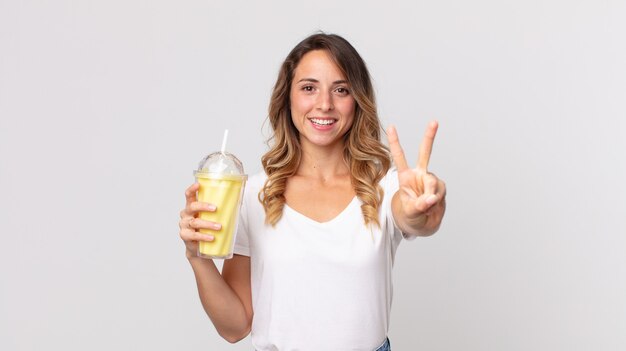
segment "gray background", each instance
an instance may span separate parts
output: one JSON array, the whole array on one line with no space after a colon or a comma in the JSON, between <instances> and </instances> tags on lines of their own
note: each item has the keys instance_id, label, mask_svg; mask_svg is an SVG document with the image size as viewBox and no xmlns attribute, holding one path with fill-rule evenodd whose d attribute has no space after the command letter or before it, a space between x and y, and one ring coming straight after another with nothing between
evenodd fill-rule
<instances>
[{"instance_id":1,"label":"gray background","mask_svg":"<svg viewBox=\"0 0 626 351\"><path fill-rule=\"evenodd\" d=\"M408 156L413 161L427 120L438 119L441 125L430 168L449 184L448 214L438 235L401 244L395 266L395 290L390 337L396 350L626 350L626 247L624 134L626 125L626 1L476 1L352 2L346 1L246 3L238 1L0 1L0 350L172 350L176 349L251 350L249 339L232 346L219 337L200 306L177 226L185 188L193 182L192 170L203 155L218 148L224 127L232 129L228 148L242 159L249 173L258 172L267 134L263 126L270 92L282 59L297 42L319 29L344 35L363 55L374 79L383 123L397 125Z\"/></svg>"}]
</instances>

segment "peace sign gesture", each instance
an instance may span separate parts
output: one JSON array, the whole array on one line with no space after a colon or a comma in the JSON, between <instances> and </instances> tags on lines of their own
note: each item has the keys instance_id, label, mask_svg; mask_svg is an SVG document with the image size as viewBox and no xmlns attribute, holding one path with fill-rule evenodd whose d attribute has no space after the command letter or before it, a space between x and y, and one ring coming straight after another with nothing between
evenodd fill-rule
<instances>
[{"instance_id":1,"label":"peace sign gesture","mask_svg":"<svg viewBox=\"0 0 626 351\"><path fill-rule=\"evenodd\" d=\"M409 168L402 148L399 142L397 131L393 126L389 127L387 132L391 154L397 168L399 183L399 188L392 200L392 210L396 223L404 233L425 236L433 234L439 227L445 211L445 205L446 187L444 182L428 171L428 165L438 125L437 121L433 121L428 124L424 137L420 146L417 167L413 169Z\"/></svg>"}]
</instances>

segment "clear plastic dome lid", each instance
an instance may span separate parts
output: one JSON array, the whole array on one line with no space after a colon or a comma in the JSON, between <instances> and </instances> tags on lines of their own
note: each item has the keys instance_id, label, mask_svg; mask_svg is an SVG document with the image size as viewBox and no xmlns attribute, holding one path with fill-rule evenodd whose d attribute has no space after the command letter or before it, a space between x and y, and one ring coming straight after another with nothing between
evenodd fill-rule
<instances>
[{"instance_id":1,"label":"clear plastic dome lid","mask_svg":"<svg viewBox=\"0 0 626 351\"><path fill-rule=\"evenodd\" d=\"M228 152L214 152L202 159L199 164L198 169L194 172L197 176L199 174L216 175L245 176L243 165L239 159L234 155Z\"/></svg>"}]
</instances>

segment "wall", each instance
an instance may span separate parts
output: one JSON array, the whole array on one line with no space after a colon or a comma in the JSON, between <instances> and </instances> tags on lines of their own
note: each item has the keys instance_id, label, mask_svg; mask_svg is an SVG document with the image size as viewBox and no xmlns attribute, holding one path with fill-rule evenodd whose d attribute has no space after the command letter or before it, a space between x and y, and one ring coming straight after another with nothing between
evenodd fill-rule
<instances>
[{"instance_id":1,"label":"wall","mask_svg":"<svg viewBox=\"0 0 626 351\"><path fill-rule=\"evenodd\" d=\"M368 63L378 95L380 115L385 125L396 124L408 158L413 161L427 120L439 119L440 128L431 160L431 169L448 183L448 213L438 235L401 244L395 266L395 291L390 337L396 350L623 350L626 346L626 246L624 141L626 88L625 3L621 1L506 1L322 2L162 1L59 1L0 1L0 276L0 350L100 350L171 349L251 350L249 338L233 346L219 338L201 308L178 231L178 213L184 205L183 191L193 180L192 171L203 155L219 147L223 129L231 128L229 149L242 159L249 173L259 172L266 134L263 124L271 89L282 59L297 42L318 29L341 34L351 41Z\"/></svg>"}]
</instances>

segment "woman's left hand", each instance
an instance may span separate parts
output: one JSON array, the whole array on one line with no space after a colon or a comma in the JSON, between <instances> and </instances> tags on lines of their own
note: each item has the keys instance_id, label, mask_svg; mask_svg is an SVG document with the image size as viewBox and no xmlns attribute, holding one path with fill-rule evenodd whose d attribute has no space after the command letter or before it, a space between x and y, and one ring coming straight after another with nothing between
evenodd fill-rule
<instances>
[{"instance_id":1,"label":"woman's left hand","mask_svg":"<svg viewBox=\"0 0 626 351\"><path fill-rule=\"evenodd\" d=\"M404 233L423 236L427 236L436 232L440 225L445 212L446 184L432 173L428 172L428 165L438 125L437 121L432 121L428 125L422 142L420 146L417 167L413 169L409 168L403 150L400 145L396 129L392 126L388 128L387 133L392 158L397 168L399 183L399 189L394 196L392 202L392 210L396 223Z\"/></svg>"}]
</instances>

